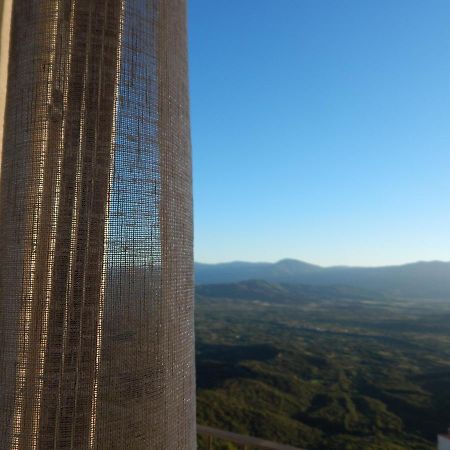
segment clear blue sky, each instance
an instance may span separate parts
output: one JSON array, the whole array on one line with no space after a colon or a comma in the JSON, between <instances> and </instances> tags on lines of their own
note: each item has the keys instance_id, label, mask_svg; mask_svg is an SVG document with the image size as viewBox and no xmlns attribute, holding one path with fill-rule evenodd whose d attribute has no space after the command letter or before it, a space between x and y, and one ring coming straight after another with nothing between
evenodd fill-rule
<instances>
[{"instance_id":1,"label":"clear blue sky","mask_svg":"<svg viewBox=\"0 0 450 450\"><path fill-rule=\"evenodd\" d=\"M194 174L195 259L201 263L237 260L270 261L290 257L324 265L381 265L433 259L450 260L450 0L190 0L189 11L191 102Z\"/></svg>"}]
</instances>

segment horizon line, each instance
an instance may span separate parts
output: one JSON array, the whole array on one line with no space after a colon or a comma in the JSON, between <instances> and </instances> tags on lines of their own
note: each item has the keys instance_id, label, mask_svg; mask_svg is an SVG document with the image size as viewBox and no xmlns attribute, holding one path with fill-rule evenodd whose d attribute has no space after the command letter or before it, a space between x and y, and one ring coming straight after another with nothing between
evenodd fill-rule
<instances>
[{"instance_id":1,"label":"horizon line","mask_svg":"<svg viewBox=\"0 0 450 450\"><path fill-rule=\"evenodd\" d=\"M293 261L298 262L312 266L320 268L375 268L394 267L398 267L410 265L419 264L441 263L446 264L450 263L450 261L441 260L437 259L427 260L418 260L401 263L392 264L376 265L360 265L340 264L324 265L313 263L298 259L294 258L286 257L278 260L272 261L263 261L259 260L255 261L245 260L235 260L216 262L205 262L199 261L194 259L194 264L210 265L211 266L215 265L234 264L240 263L251 264L263 264L272 265L277 264L284 261Z\"/></svg>"}]
</instances>

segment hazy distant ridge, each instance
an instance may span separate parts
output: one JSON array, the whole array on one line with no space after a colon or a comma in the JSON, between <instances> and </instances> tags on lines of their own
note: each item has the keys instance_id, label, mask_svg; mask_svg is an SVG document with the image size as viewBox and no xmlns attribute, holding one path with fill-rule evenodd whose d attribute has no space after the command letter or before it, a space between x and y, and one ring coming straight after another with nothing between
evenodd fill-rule
<instances>
[{"instance_id":1,"label":"hazy distant ridge","mask_svg":"<svg viewBox=\"0 0 450 450\"><path fill-rule=\"evenodd\" d=\"M429 262L419 262L396 266L374 267L347 267L343 266L329 267L323 267L291 259L285 259L275 263L261 263L235 262L215 264L195 263L195 276L196 284L232 283L242 281L256 279L280 283L296 283L316 285L344 285L379 291L400 297L443 299L450 299L450 262L433 261Z\"/></svg>"}]
</instances>

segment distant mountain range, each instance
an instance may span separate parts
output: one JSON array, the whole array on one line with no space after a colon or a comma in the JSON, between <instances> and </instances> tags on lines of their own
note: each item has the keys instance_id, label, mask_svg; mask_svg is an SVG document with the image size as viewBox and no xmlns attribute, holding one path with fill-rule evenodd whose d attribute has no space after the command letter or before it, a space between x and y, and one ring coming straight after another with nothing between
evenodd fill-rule
<instances>
[{"instance_id":1,"label":"distant mountain range","mask_svg":"<svg viewBox=\"0 0 450 450\"><path fill-rule=\"evenodd\" d=\"M396 266L374 267L349 267L343 266L323 267L292 259L284 259L275 263L262 263L236 262L213 264L195 263L195 279L197 285L234 283L247 280L262 280L274 283L300 284L316 286L350 286L367 290L381 292L387 295L403 298L424 299L437 299L450 300L450 262L433 261L429 262L419 262Z\"/></svg>"}]
</instances>

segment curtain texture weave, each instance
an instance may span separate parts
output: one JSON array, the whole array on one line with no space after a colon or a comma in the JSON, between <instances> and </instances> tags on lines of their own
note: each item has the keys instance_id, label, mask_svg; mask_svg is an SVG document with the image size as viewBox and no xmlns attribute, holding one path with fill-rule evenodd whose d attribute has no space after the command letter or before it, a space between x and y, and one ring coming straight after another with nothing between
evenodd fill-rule
<instances>
[{"instance_id":1,"label":"curtain texture weave","mask_svg":"<svg viewBox=\"0 0 450 450\"><path fill-rule=\"evenodd\" d=\"M194 364L191 159L186 39L185 0L15 0L11 20L11 35L0 191L0 442L1 449L132 449L189 450L195 448L195 391Z\"/></svg>"}]
</instances>

